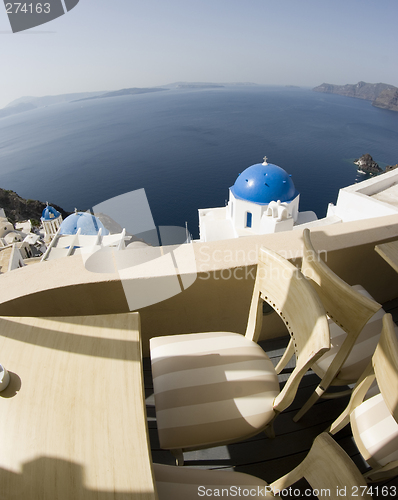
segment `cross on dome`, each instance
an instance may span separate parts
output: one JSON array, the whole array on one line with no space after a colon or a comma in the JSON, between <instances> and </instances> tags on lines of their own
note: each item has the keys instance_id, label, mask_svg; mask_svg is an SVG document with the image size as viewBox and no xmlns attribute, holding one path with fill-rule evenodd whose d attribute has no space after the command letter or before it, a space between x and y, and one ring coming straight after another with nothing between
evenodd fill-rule
<instances>
[{"instance_id":1,"label":"cross on dome","mask_svg":"<svg viewBox=\"0 0 398 500\"><path fill-rule=\"evenodd\" d=\"M267 159L268 160L267 156L264 156L263 161L264 159L263 165L268 165Z\"/></svg>"}]
</instances>

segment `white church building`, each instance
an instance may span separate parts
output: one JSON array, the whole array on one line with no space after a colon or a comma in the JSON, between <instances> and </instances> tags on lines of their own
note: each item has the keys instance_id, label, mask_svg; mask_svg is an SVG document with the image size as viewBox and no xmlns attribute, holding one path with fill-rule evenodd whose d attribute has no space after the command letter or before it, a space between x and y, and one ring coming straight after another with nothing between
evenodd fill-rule
<instances>
[{"instance_id":1,"label":"white church building","mask_svg":"<svg viewBox=\"0 0 398 500\"><path fill-rule=\"evenodd\" d=\"M228 239L257 234L264 234L292 230L294 226L308 223L318 219L314 212L299 212L299 193L295 187L291 176L283 169L276 165L268 163L266 156L263 162L248 167L238 176L233 186L229 188L229 202L225 207L205 209L199 209L199 219L200 241L212 241Z\"/></svg>"},{"instance_id":2,"label":"white church building","mask_svg":"<svg viewBox=\"0 0 398 500\"><path fill-rule=\"evenodd\" d=\"M53 238L54 238L58 231L63 221L62 216L58 211L47 203L47 205L42 212L41 220L44 232L44 240L47 245Z\"/></svg>"}]
</instances>

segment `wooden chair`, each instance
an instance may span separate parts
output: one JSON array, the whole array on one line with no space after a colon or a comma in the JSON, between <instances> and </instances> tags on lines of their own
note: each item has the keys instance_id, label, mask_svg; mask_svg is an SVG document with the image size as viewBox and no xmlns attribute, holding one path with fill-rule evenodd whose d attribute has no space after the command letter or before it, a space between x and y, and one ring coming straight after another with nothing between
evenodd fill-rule
<instances>
[{"instance_id":1,"label":"wooden chair","mask_svg":"<svg viewBox=\"0 0 398 500\"><path fill-rule=\"evenodd\" d=\"M398 473L398 344L391 315L386 313L383 319L383 327L380 340L370 363L353 390L351 398L347 407L337 420L331 426L329 432L334 435L350 421L355 442L362 456L373 469L364 475L369 480L381 480L388 477L395 477ZM380 390L379 394L365 400L366 394L375 379Z\"/></svg>"},{"instance_id":2,"label":"wooden chair","mask_svg":"<svg viewBox=\"0 0 398 500\"><path fill-rule=\"evenodd\" d=\"M211 470L193 469L154 464L154 470L159 500L195 500L200 496L234 496L256 498L273 497L301 479L305 478L319 498L327 498L333 500L339 500L343 497L350 498L356 496L370 499L366 482L363 477L350 458L326 432L316 438L308 454L301 464L284 476L269 485L264 481L256 477L246 474L221 470ZM310 496L307 488L305 496Z\"/></svg>"},{"instance_id":3,"label":"wooden chair","mask_svg":"<svg viewBox=\"0 0 398 500\"><path fill-rule=\"evenodd\" d=\"M332 271L321 258L320 254L314 249L310 237L310 231L306 228L303 233L304 249L301 271L308 278L318 294L330 319L329 324L331 339L331 350L313 364L312 369L321 380L311 397L294 417L294 421L298 421L313 405L320 397L327 398L334 398L352 393L350 389L330 393L326 392L330 386L345 386L356 383L372 356L377 344L381 329L381 323L384 312L379 304L359 285L350 286ZM293 349L291 344L277 367L278 374L284 367L291 356Z\"/></svg>"},{"instance_id":4,"label":"wooden chair","mask_svg":"<svg viewBox=\"0 0 398 500\"><path fill-rule=\"evenodd\" d=\"M268 428L268 435L273 436L272 423L275 417L293 402L301 378L310 367L329 347L329 331L325 311L317 294L298 269L279 255L267 249L261 249L247 327L245 335L228 332L212 332L155 337L150 340L150 349L159 440L161 448L171 450L179 465L183 463L183 451L210 447L239 441L254 435ZM273 365L268 356L256 342L261 329L263 300L267 302L277 311L289 330L296 355L296 366L281 392L277 376Z\"/></svg>"}]
</instances>

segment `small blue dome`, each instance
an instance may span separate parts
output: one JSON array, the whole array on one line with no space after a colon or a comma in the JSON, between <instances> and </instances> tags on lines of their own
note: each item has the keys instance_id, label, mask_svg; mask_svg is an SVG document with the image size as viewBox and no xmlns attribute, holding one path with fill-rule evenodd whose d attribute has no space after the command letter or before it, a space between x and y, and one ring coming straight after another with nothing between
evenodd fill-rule
<instances>
[{"instance_id":1,"label":"small blue dome","mask_svg":"<svg viewBox=\"0 0 398 500\"><path fill-rule=\"evenodd\" d=\"M260 204L268 204L272 201L290 202L299 194L295 187L290 175L283 169L277 165L265 163L261 164L259 163L251 166L244 170L237 178L234 185L230 188L233 194L236 198Z\"/></svg>"},{"instance_id":2,"label":"small blue dome","mask_svg":"<svg viewBox=\"0 0 398 500\"><path fill-rule=\"evenodd\" d=\"M71 235L76 234L80 228L80 234L85 235L97 235L99 229L102 229L102 235L108 235L109 231L105 228L99 219L93 215L89 213L83 212L75 212L67 217L62 223L60 229L60 235Z\"/></svg>"},{"instance_id":3,"label":"small blue dome","mask_svg":"<svg viewBox=\"0 0 398 500\"><path fill-rule=\"evenodd\" d=\"M42 212L42 218L41 216L42 221L48 221L53 220L57 218L61 215L57 210L52 207L48 205L47 205L45 209Z\"/></svg>"}]
</instances>

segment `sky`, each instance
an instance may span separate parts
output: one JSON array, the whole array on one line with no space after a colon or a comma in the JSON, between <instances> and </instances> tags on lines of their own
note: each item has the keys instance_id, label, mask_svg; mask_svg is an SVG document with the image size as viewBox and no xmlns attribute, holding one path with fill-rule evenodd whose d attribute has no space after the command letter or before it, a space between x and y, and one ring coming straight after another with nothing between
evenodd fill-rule
<instances>
[{"instance_id":1,"label":"sky","mask_svg":"<svg viewBox=\"0 0 398 500\"><path fill-rule=\"evenodd\" d=\"M383 82L398 86L398 39L396 35L398 0L91 0L80 0L74 9L53 21L20 33L12 33L3 2L0 3L0 108L23 96L39 96L78 92L118 90L122 88L159 86L178 81L227 83L246 82L269 85L296 85L304 87L314 87L324 82L337 84L356 83L361 80L372 83Z\"/></svg>"}]
</instances>

